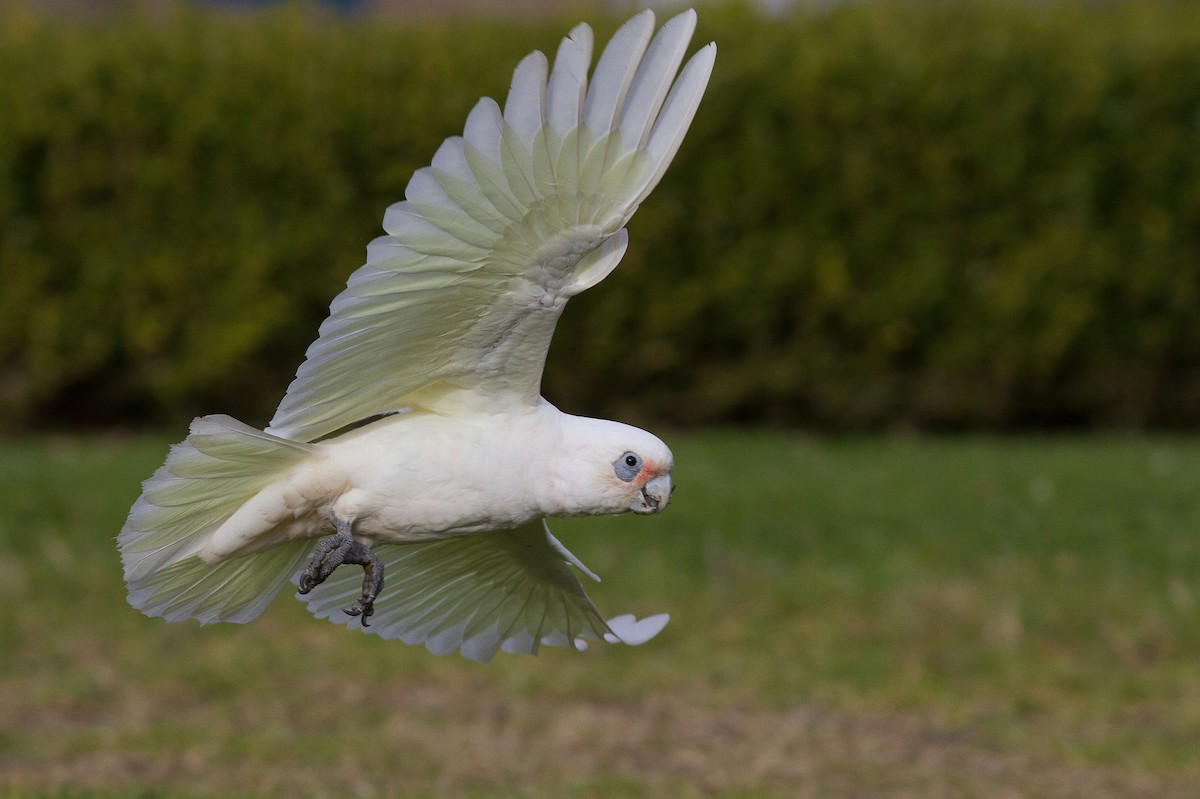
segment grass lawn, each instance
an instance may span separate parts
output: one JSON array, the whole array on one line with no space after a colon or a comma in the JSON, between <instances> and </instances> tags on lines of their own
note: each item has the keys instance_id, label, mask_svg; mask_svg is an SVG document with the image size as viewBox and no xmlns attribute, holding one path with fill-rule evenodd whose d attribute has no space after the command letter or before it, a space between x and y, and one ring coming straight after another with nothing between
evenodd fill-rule
<instances>
[{"instance_id":1,"label":"grass lawn","mask_svg":"<svg viewBox=\"0 0 1200 799\"><path fill-rule=\"evenodd\" d=\"M604 613L669 611L673 620L661 637L640 648L601 646L581 655L549 648L536 658L501 655L488 666L346 631L312 618L287 595L250 625L164 624L127 607L114 538L140 485L164 456L168 438L60 438L0 443L0 797L527 797L1037 797L1195 797L1200 781L1200 438L875 438L828 440L766 432L667 435L676 452L678 492L662 516L562 521L553 529L605 582L588 588Z\"/></svg>"}]
</instances>

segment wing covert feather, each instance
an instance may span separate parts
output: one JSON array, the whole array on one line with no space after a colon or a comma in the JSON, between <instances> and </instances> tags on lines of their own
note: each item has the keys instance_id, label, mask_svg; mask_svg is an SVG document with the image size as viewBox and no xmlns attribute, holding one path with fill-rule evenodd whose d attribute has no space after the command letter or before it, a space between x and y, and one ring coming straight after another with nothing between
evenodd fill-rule
<instances>
[{"instance_id":1,"label":"wing covert feather","mask_svg":"<svg viewBox=\"0 0 1200 799\"><path fill-rule=\"evenodd\" d=\"M715 45L704 46L679 70L695 25L695 12L684 11L653 34L654 13L644 10L619 29L601 55L589 85L587 72L594 44L591 29L581 23L560 44L553 66L537 51L518 63L503 107L485 97L469 113L462 135L448 138L436 152L429 167L416 171L405 190L405 199L388 208L382 224L386 234L368 245L366 263L350 276L267 429L273 435L311 442L372 416L418 405L451 414L465 406L492 410L536 404L549 340L567 298L597 283L615 267L628 243L623 227L665 171L693 117L712 68Z\"/></svg>"}]
</instances>

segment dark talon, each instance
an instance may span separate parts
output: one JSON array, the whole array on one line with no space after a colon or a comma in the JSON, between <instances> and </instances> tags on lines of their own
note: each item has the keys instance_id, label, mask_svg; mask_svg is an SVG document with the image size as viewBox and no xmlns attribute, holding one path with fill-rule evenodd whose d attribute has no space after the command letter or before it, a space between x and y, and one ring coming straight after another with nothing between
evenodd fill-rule
<instances>
[{"instance_id":1,"label":"dark talon","mask_svg":"<svg viewBox=\"0 0 1200 799\"><path fill-rule=\"evenodd\" d=\"M374 612L372 602L365 602L360 599L353 604L350 608L344 609L344 613L351 616L361 616L361 622L363 627L369 627L368 619Z\"/></svg>"},{"instance_id":2,"label":"dark talon","mask_svg":"<svg viewBox=\"0 0 1200 799\"><path fill-rule=\"evenodd\" d=\"M365 545L353 538L350 530L351 524L335 518L336 534L321 541L315 550L308 566L299 579L299 594L306 594L323 582L343 563L363 566L364 578L361 598L343 612L352 616L360 616L364 627L369 626L367 620L374 612L374 602L383 587L384 565Z\"/></svg>"},{"instance_id":3,"label":"dark talon","mask_svg":"<svg viewBox=\"0 0 1200 799\"><path fill-rule=\"evenodd\" d=\"M369 626L367 619L374 613L374 602L383 586L383 565L371 551L360 544L357 550L352 550L344 560L348 563L354 563L362 565L364 569L364 577L361 598L349 608L344 610L347 615L354 616L361 616L362 626Z\"/></svg>"}]
</instances>

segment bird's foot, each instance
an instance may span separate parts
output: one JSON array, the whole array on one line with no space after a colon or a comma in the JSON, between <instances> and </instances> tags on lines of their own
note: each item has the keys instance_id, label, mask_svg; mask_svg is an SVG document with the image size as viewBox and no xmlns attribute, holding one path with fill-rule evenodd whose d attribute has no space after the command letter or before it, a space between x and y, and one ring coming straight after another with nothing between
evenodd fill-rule
<instances>
[{"instance_id":1,"label":"bird's foot","mask_svg":"<svg viewBox=\"0 0 1200 799\"><path fill-rule=\"evenodd\" d=\"M349 524L335 519L336 533L320 542L312 557L308 566L299 579L299 594L306 594L322 583L342 564L361 565L365 571L361 598L343 612L349 615L361 617L363 626L369 626L367 620L374 612L374 602L383 588L384 566L371 550L352 536Z\"/></svg>"},{"instance_id":2,"label":"bird's foot","mask_svg":"<svg viewBox=\"0 0 1200 799\"><path fill-rule=\"evenodd\" d=\"M306 594L326 580L345 560L355 542L348 530L339 529L338 533L321 541L312 556L308 566L299 578L299 593Z\"/></svg>"},{"instance_id":3,"label":"bird's foot","mask_svg":"<svg viewBox=\"0 0 1200 799\"><path fill-rule=\"evenodd\" d=\"M356 542L358 549L353 549L344 562L357 564L363 566L364 574L361 597L351 607L343 610L347 615L360 617L363 627L369 626L368 619L374 612L374 602L383 587L383 577L384 567L381 561L366 547Z\"/></svg>"}]
</instances>

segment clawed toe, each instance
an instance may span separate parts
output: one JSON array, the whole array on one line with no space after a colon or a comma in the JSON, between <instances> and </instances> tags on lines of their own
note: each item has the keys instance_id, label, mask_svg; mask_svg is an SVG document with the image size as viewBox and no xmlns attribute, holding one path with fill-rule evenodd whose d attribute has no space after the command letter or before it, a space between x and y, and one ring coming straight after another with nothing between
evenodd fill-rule
<instances>
[{"instance_id":1,"label":"clawed toe","mask_svg":"<svg viewBox=\"0 0 1200 799\"><path fill-rule=\"evenodd\" d=\"M383 587L383 578L384 568L382 562L367 547L355 541L356 546L351 548L344 562L362 565L364 570L364 575L361 598L350 607L344 611L347 615L360 617L364 627L369 626L367 619L374 613L374 602Z\"/></svg>"},{"instance_id":2,"label":"clawed toe","mask_svg":"<svg viewBox=\"0 0 1200 799\"><path fill-rule=\"evenodd\" d=\"M307 594L318 584L314 577L311 575L309 570L307 570L299 577L298 592L303 595Z\"/></svg>"},{"instance_id":3,"label":"clawed toe","mask_svg":"<svg viewBox=\"0 0 1200 799\"><path fill-rule=\"evenodd\" d=\"M300 594L307 594L314 588L325 581L344 560L351 547L355 543L348 524L334 523L338 533L321 541L315 550L306 569L300 576L298 589Z\"/></svg>"},{"instance_id":4,"label":"clawed toe","mask_svg":"<svg viewBox=\"0 0 1200 799\"><path fill-rule=\"evenodd\" d=\"M350 616L357 616L361 618L362 626L369 627L368 618L374 614L374 604L372 600L360 599L353 604L350 608L344 609L344 613Z\"/></svg>"},{"instance_id":5,"label":"clawed toe","mask_svg":"<svg viewBox=\"0 0 1200 799\"><path fill-rule=\"evenodd\" d=\"M362 565L364 576L361 598L344 611L347 615L360 617L364 627L369 626L367 620L374 612L374 602L383 587L384 568L382 563L367 546L353 538L349 524L335 519L336 534L321 541L313 554L308 566L299 578L298 592L303 595L322 583L342 564Z\"/></svg>"}]
</instances>

